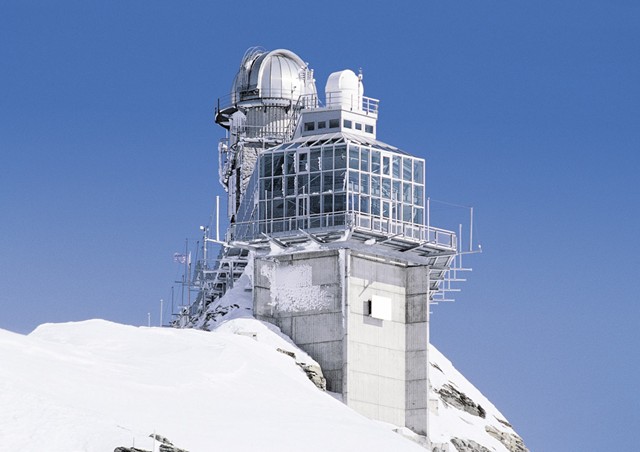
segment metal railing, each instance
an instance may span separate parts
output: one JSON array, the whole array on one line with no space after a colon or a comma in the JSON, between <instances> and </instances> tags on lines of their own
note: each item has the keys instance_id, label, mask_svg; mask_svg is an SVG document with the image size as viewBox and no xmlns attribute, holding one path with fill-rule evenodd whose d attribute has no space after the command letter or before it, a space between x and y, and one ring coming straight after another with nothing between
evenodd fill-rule
<instances>
[{"instance_id":1,"label":"metal railing","mask_svg":"<svg viewBox=\"0 0 640 452\"><path fill-rule=\"evenodd\" d=\"M318 214L301 217L292 217L237 223L231 224L227 232L227 241L250 241L260 238L263 233L269 235L285 235L289 232L296 232L300 229L310 232L318 231L345 230L352 226L357 230L383 234L389 236L397 236L455 251L457 246L457 241L455 232L423 225L403 222L356 212L343 211L324 214Z\"/></svg>"},{"instance_id":2,"label":"metal railing","mask_svg":"<svg viewBox=\"0 0 640 452\"><path fill-rule=\"evenodd\" d=\"M216 113L223 111L235 106L240 102L246 101L259 100L268 105L272 102L280 102L283 100L293 103L299 108L312 109L324 106L323 105L317 93L306 94L294 99L293 92L285 91L270 90L262 92L258 90L253 90L249 92L231 93L217 99ZM326 93L324 107L335 107L342 106L354 110L360 110L367 114L377 116L379 109L379 100L361 95L338 91Z\"/></svg>"}]
</instances>

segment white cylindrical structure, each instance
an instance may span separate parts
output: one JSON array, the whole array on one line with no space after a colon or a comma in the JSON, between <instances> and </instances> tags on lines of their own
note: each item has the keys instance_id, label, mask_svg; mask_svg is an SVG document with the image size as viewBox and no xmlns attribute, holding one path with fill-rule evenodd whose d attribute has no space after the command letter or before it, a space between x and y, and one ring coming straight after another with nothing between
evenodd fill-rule
<instances>
[{"instance_id":1,"label":"white cylindrical structure","mask_svg":"<svg viewBox=\"0 0 640 452\"><path fill-rule=\"evenodd\" d=\"M347 69L342 71L335 72L330 75L325 86L325 94L326 106L330 108L343 108L343 109L359 111L362 109L362 98L364 90L360 78L352 71Z\"/></svg>"}]
</instances>

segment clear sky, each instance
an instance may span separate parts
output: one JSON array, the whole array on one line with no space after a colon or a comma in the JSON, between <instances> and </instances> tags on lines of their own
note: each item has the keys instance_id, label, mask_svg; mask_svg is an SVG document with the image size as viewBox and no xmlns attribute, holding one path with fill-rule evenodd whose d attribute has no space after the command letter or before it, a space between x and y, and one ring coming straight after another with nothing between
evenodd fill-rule
<instances>
[{"instance_id":1,"label":"clear sky","mask_svg":"<svg viewBox=\"0 0 640 452\"><path fill-rule=\"evenodd\" d=\"M505 414L533 451L635 450L640 419L640 392L636 384L640 366L640 242L640 154L640 7L636 1L577 1L555 2L463 1L369 2L56 1L0 1L0 328L26 333L41 323L100 318L131 324L146 324L149 311L157 323L160 298L169 299L171 286L181 271L170 259L187 237L195 241L212 212L215 194L223 194L217 180L217 141L224 133L212 120L217 97L226 95L247 47L289 48L311 64L321 91L329 73L346 68L363 70L366 95L381 99L377 138L427 159L428 194L435 199L476 207L476 235L485 252L466 261L474 268L455 303L433 307L432 341Z\"/></svg>"}]
</instances>

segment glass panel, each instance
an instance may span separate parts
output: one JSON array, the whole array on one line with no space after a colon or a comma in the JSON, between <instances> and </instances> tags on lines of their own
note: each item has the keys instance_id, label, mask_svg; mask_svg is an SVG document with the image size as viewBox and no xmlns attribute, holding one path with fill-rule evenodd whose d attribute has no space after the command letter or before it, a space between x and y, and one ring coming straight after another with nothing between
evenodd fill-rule
<instances>
[{"instance_id":1,"label":"glass panel","mask_svg":"<svg viewBox=\"0 0 640 452\"><path fill-rule=\"evenodd\" d=\"M407 222L411 222L413 221L412 214L412 209L411 205L405 204L403 204L403 221Z\"/></svg>"},{"instance_id":2,"label":"glass panel","mask_svg":"<svg viewBox=\"0 0 640 452\"><path fill-rule=\"evenodd\" d=\"M319 148L315 148L311 150L310 157L310 171L319 171L320 169L321 163L321 152Z\"/></svg>"},{"instance_id":3,"label":"glass panel","mask_svg":"<svg viewBox=\"0 0 640 452\"><path fill-rule=\"evenodd\" d=\"M412 202L411 193L411 183L407 182L403 182L403 202L407 203L411 203Z\"/></svg>"},{"instance_id":4,"label":"glass panel","mask_svg":"<svg viewBox=\"0 0 640 452\"><path fill-rule=\"evenodd\" d=\"M334 177L334 192L337 191L344 191L345 189L345 180L346 172L344 171L336 171Z\"/></svg>"},{"instance_id":5,"label":"glass panel","mask_svg":"<svg viewBox=\"0 0 640 452\"><path fill-rule=\"evenodd\" d=\"M371 194L374 196L380 196L380 176L372 176L371 179Z\"/></svg>"},{"instance_id":6,"label":"glass panel","mask_svg":"<svg viewBox=\"0 0 640 452\"><path fill-rule=\"evenodd\" d=\"M404 157L403 160L403 180L410 181L412 176L412 163L410 158Z\"/></svg>"},{"instance_id":7,"label":"glass panel","mask_svg":"<svg viewBox=\"0 0 640 452\"><path fill-rule=\"evenodd\" d=\"M303 197L297 198L297 215L300 216L306 216L308 211L308 197L304 196L306 197Z\"/></svg>"},{"instance_id":8,"label":"glass panel","mask_svg":"<svg viewBox=\"0 0 640 452\"><path fill-rule=\"evenodd\" d=\"M371 214L374 216L379 216L380 214L380 200L376 198L372 198L371 201Z\"/></svg>"},{"instance_id":9,"label":"glass panel","mask_svg":"<svg viewBox=\"0 0 640 452\"><path fill-rule=\"evenodd\" d=\"M277 177L273 179L273 197L282 197L284 196L283 191L283 181L282 177Z\"/></svg>"},{"instance_id":10,"label":"glass panel","mask_svg":"<svg viewBox=\"0 0 640 452\"><path fill-rule=\"evenodd\" d=\"M414 190L413 203L418 206L423 206L424 204L423 190L423 186L418 185L414 185Z\"/></svg>"},{"instance_id":11,"label":"glass panel","mask_svg":"<svg viewBox=\"0 0 640 452\"><path fill-rule=\"evenodd\" d=\"M345 120L347 119L343 120L343 127L346 128L351 129L352 127L352 121L350 120Z\"/></svg>"},{"instance_id":12,"label":"glass panel","mask_svg":"<svg viewBox=\"0 0 640 452\"><path fill-rule=\"evenodd\" d=\"M358 130L362 130L362 124L360 123L355 123L355 129Z\"/></svg>"},{"instance_id":13,"label":"glass panel","mask_svg":"<svg viewBox=\"0 0 640 452\"><path fill-rule=\"evenodd\" d=\"M371 157L371 172L374 174L379 174L380 172L380 157L380 152L376 150L372 150Z\"/></svg>"},{"instance_id":14,"label":"glass panel","mask_svg":"<svg viewBox=\"0 0 640 452\"><path fill-rule=\"evenodd\" d=\"M360 211L364 213L369 213L370 211L370 198L366 196L361 196L360 199Z\"/></svg>"},{"instance_id":15,"label":"glass panel","mask_svg":"<svg viewBox=\"0 0 640 452\"><path fill-rule=\"evenodd\" d=\"M304 131L312 131L315 129L314 125L315 126L314 122L305 122L304 125Z\"/></svg>"},{"instance_id":16,"label":"glass panel","mask_svg":"<svg viewBox=\"0 0 640 452\"><path fill-rule=\"evenodd\" d=\"M325 129L326 127L326 121L319 121L318 124L318 129Z\"/></svg>"},{"instance_id":17,"label":"glass panel","mask_svg":"<svg viewBox=\"0 0 640 452\"><path fill-rule=\"evenodd\" d=\"M334 212L341 212L345 211L346 207L346 194L336 194L334 198Z\"/></svg>"},{"instance_id":18,"label":"glass panel","mask_svg":"<svg viewBox=\"0 0 640 452\"><path fill-rule=\"evenodd\" d=\"M324 147L322 150L322 156L321 169L325 171L328 170L332 170L333 168L333 148L329 146L330 147Z\"/></svg>"},{"instance_id":19,"label":"glass panel","mask_svg":"<svg viewBox=\"0 0 640 452\"><path fill-rule=\"evenodd\" d=\"M313 195L309 197L310 203L310 214L312 215L321 213L320 208L320 195Z\"/></svg>"},{"instance_id":20,"label":"glass panel","mask_svg":"<svg viewBox=\"0 0 640 452\"><path fill-rule=\"evenodd\" d=\"M325 213L329 213L333 212L333 195L331 194L325 194L327 195L323 195L323 212Z\"/></svg>"},{"instance_id":21,"label":"glass panel","mask_svg":"<svg viewBox=\"0 0 640 452\"><path fill-rule=\"evenodd\" d=\"M296 213L296 199L294 198L290 198L285 200L285 216L288 217L295 217Z\"/></svg>"},{"instance_id":22,"label":"glass panel","mask_svg":"<svg viewBox=\"0 0 640 452\"><path fill-rule=\"evenodd\" d=\"M298 172L308 172L309 170L308 160L309 156L308 152L302 152L298 153Z\"/></svg>"},{"instance_id":23,"label":"glass panel","mask_svg":"<svg viewBox=\"0 0 640 452\"><path fill-rule=\"evenodd\" d=\"M389 199L391 199L391 180L388 178L384 178L383 176L382 181L382 197Z\"/></svg>"},{"instance_id":24,"label":"glass panel","mask_svg":"<svg viewBox=\"0 0 640 452\"><path fill-rule=\"evenodd\" d=\"M392 198L395 202L400 200L402 196L401 189L401 182L394 180L393 183L392 194Z\"/></svg>"},{"instance_id":25,"label":"glass panel","mask_svg":"<svg viewBox=\"0 0 640 452\"><path fill-rule=\"evenodd\" d=\"M382 163L383 161L382 167L383 175L390 175L391 168L390 167L390 157L386 156L383 156L382 159Z\"/></svg>"},{"instance_id":26,"label":"glass panel","mask_svg":"<svg viewBox=\"0 0 640 452\"><path fill-rule=\"evenodd\" d=\"M374 132L374 127L371 125L365 125L365 132L373 134Z\"/></svg>"},{"instance_id":27,"label":"glass panel","mask_svg":"<svg viewBox=\"0 0 640 452\"><path fill-rule=\"evenodd\" d=\"M268 177L272 176L272 157L270 153L267 153L263 155L264 170L263 175L263 176Z\"/></svg>"},{"instance_id":28,"label":"glass panel","mask_svg":"<svg viewBox=\"0 0 640 452\"><path fill-rule=\"evenodd\" d=\"M349 168L354 169L359 169L359 148L356 146L350 145L349 150Z\"/></svg>"},{"instance_id":29,"label":"glass panel","mask_svg":"<svg viewBox=\"0 0 640 452\"><path fill-rule=\"evenodd\" d=\"M312 173L310 177L309 193L311 194L315 193L319 193L321 189L321 173Z\"/></svg>"},{"instance_id":30,"label":"glass panel","mask_svg":"<svg viewBox=\"0 0 640 452\"><path fill-rule=\"evenodd\" d=\"M336 146L335 150L334 163L336 169L341 169L346 168L346 148L343 144L342 146Z\"/></svg>"},{"instance_id":31,"label":"glass panel","mask_svg":"<svg viewBox=\"0 0 640 452\"><path fill-rule=\"evenodd\" d=\"M360 191L359 180L359 175L357 172L353 171L349 171L349 187L350 191L355 192L357 192L356 193Z\"/></svg>"},{"instance_id":32,"label":"glass panel","mask_svg":"<svg viewBox=\"0 0 640 452\"><path fill-rule=\"evenodd\" d=\"M274 199L273 204L273 218L282 218L284 214L284 201L281 199Z\"/></svg>"},{"instance_id":33,"label":"glass panel","mask_svg":"<svg viewBox=\"0 0 640 452\"><path fill-rule=\"evenodd\" d=\"M370 178L369 174L365 173L361 173L361 188L363 193L368 194L370 193Z\"/></svg>"},{"instance_id":34,"label":"glass panel","mask_svg":"<svg viewBox=\"0 0 640 452\"><path fill-rule=\"evenodd\" d=\"M296 176L287 176L286 179L286 194L287 196L291 196L296 194L295 183Z\"/></svg>"},{"instance_id":35,"label":"glass panel","mask_svg":"<svg viewBox=\"0 0 640 452\"><path fill-rule=\"evenodd\" d=\"M395 154L392 158L392 176L395 178L400 179L400 173L401 157L396 155Z\"/></svg>"},{"instance_id":36,"label":"glass panel","mask_svg":"<svg viewBox=\"0 0 640 452\"><path fill-rule=\"evenodd\" d=\"M323 192L328 192L333 190L333 186L334 180L333 173L334 172L331 171L327 172L322 172L323 176L322 189Z\"/></svg>"},{"instance_id":37,"label":"glass panel","mask_svg":"<svg viewBox=\"0 0 640 452\"><path fill-rule=\"evenodd\" d=\"M414 163L414 182L420 183L424 183L423 177L424 169L424 162L420 160L415 160Z\"/></svg>"},{"instance_id":38,"label":"glass panel","mask_svg":"<svg viewBox=\"0 0 640 452\"><path fill-rule=\"evenodd\" d=\"M390 203L387 201L382 201L382 216L386 218L390 218Z\"/></svg>"},{"instance_id":39,"label":"glass panel","mask_svg":"<svg viewBox=\"0 0 640 452\"><path fill-rule=\"evenodd\" d=\"M369 161L370 150L366 148L362 148L361 151L361 170L364 171L368 172L370 168Z\"/></svg>"},{"instance_id":40,"label":"glass panel","mask_svg":"<svg viewBox=\"0 0 640 452\"><path fill-rule=\"evenodd\" d=\"M259 196L260 200L271 199L272 188L271 185L271 178L264 178L260 180L260 191Z\"/></svg>"},{"instance_id":41,"label":"glass panel","mask_svg":"<svg viewBox=\"0 0 640 452\"><path fill-rule=\"evenodd\" d=\"M286 174L294 174L295 172L295 152L287 152L286 155L285 164L285 168Z\"/></svg>"},{"instance_id":42,"label":"glass panel","mask_svg":"<svg viewBox=\"0 0 640 452\"><path fill-rule=\"evenodd\" d=\"M413 222L417 224L424 224L424 209L422 208L414 208L414 215Z\"/></svg>"},{"instance_id":43,"label":"glass panel","mask_svg":"<svg viewBox=\"0 0 640 452\"><path fill-rule=\"evenodd\" d=\"M308 186L309 182L308 175L298 175L297 178L297 194L307 194L309 193Z\"/></svg>"},{"instance_id":44,"label":"glass panel","mask_svg":"<svg viewBox=\"0 0 640 452\"><path fill-rule=\"evenodd\" d=\"M282 153L277 153L273 155L273 168L274 176L280 176L283 174L284 160L284 154Z\"/></svg>"},{"instance_id":45,"label":"glass panel","mask_svg":"<svg viewBox=\"0 0 640 452\"><path fill-rule=\"evenodd\" d=\"M339 119L330 119L329 124L329 128L338 128L339 126Z\"/></svg>"}]
</instances>

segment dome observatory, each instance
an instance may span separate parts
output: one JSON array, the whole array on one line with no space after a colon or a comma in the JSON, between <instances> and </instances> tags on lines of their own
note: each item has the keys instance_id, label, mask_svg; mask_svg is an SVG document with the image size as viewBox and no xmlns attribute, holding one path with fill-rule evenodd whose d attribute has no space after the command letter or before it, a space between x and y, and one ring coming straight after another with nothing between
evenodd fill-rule
<instances>
[{"instance_id":1,"label":"dome observatory","mask_svg":"<svg viewBox=\"0 0 640 452\"><path fill-rule=\"evenodd\" d=\"M326 82L323 99L319 98L312 70L299 56L288 50L250 49L245 53L228 95L218 100L214 121L226 129L226 135L219 143L220 181L227 192L229 225L223 239L216 228L215 240L209 237L208 228L203 227L203 258L196 266L195 277L186 284L199 289L197 299L182 310L175 325L208 327L239 307L224 296L250 267L254 277L244 289L252 292L252 313L258 319L274 324L320 364L328 390L341 394L345 403L364 415L425 434L427 430L428 303L448 300L452 282L462 281L457 275L461 240L454 232L432 226L426 194L426 161L377 139L378 100L364 96L363 76L347 69L331 73ZM222 245L216 261L207 262L207 243Z\"/></svg>"}]
</instances>

